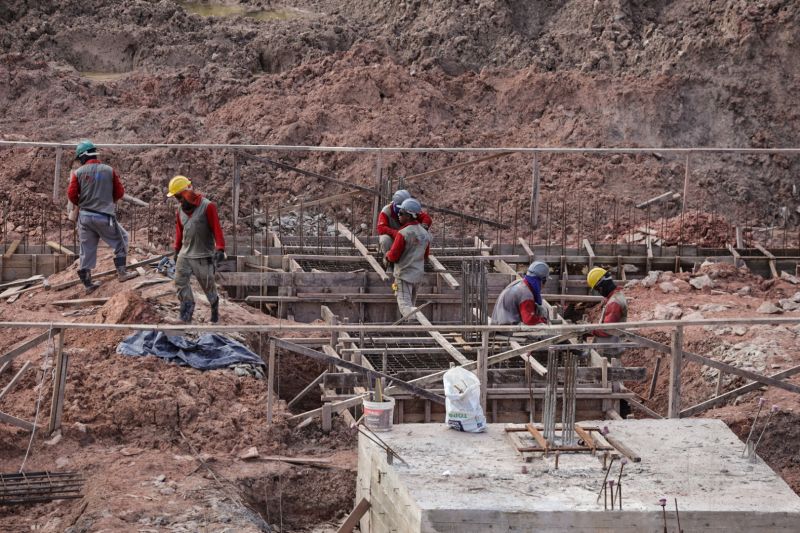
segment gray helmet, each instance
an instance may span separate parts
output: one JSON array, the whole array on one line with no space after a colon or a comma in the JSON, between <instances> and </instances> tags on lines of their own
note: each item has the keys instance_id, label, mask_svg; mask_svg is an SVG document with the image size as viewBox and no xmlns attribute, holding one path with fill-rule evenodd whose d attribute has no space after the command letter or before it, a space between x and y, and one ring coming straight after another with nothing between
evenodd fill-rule
<instances>
[{"instance_id":1,"label":"gray helmet","mask_svg":"<svg viewBox=\"0 0 800 533\"><path fill-rule=\"evenodd\" d=\"M547 280L549 276L550 270L549 266L545 262L541 261L534 261L529 267L526 275L536 277L543 280Z\"/></svg>"},{"instance_id":2,"label":"gray helmet","mask_svg":"<svg viewBox=\"0 0 800 533\"><path fill-rule=\"evenodd\" d=\"M412 197L409 191L404 189L400 189L395 192L392 198L392 202L397 206L400 207L403 202Z\"/></svg>"},{"instance_id":3,"label":"gray helmet","mask_svg":"<svg viewBox=\"0 0 800 533\"><path fill-rule=\"evenodd\" d=\"M400 206L400 210L408 213L415 216L419 215L422 211L422 207L419 201L413 198L409 198L404 200Z\"/></svg>"}]
</instances>

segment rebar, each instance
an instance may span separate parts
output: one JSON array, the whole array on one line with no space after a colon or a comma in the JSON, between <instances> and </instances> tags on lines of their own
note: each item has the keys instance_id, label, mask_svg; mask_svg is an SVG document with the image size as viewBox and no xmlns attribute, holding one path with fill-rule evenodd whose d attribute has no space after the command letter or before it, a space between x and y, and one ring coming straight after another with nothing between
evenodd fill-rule
<instances>
[{"instance_id":1,"label":"rebar","mask_svg":"<svg viewBox=\"0 0 800 533\"><path fill-rule=\"evenodd\" d=\"M558 380L558 366L559 352L549 347L548 352L546 384L544 402L543 419L543 432L545 439L551 442L555 439L555 426Z\"/></svg>"},{"instance_id":2,"label":"rebar","mask_svg":"<svg viewBox=\"0 0 800 533\"><path fill-rule=\"evenodd\" d=\"M564 378L562 404L562 445L569 446L575 444L575 431L576 387L577 363L578 359L575 353L571 350L566 352L563 358L564 362Z\"/></svg>"}]
</instances>

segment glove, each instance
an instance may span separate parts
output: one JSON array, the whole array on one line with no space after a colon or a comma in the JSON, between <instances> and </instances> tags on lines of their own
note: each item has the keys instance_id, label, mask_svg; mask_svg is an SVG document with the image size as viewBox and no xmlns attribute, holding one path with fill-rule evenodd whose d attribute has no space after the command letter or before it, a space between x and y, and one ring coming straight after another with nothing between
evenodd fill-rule
<instances>
[{"instance_id":1,"label":"glove","mask_svg":"<svg viewBox=\"0 0 800 533\"><path fill-rule=\"evenodd\" d=\"M399 287L398 286L396 281L392 283L391 287L394 294L396 295Z\"/></svg>"},{"instance_id":2,"label":"glove","mask_svg":"<svg viewBox=\"0 0 800 533\"><path fill-rule=\"evenodd\" d=\"M429 226L430 225L422 223L424 224L421 224L423 228L427 231L429 231Z\"/></svg>"},{"instance_id":3,"label":"glove","mask_svg":"<svg viewBox=\"0 0 800 533\"><path fill-rule=\"evenodd\" d=\"M216 250L214 253L213 257L213 261L215 265L217 265L226 259L226 255L224 251L222 250Z\"/></svg>"}]
</instances>

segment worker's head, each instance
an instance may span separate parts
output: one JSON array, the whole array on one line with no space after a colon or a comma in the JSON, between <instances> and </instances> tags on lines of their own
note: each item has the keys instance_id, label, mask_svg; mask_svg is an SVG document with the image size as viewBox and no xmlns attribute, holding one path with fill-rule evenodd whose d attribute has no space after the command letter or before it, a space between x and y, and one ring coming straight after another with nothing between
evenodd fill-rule
<instances>
[{"instance_id":1,"label":"worker's head","mask_svg":"<svg viewBox=\"0 0 800 533\"><path fill-rule=\"evenodd\" d=\"M98 152L96 146L89 139L84 139L77 144L75 152L75 159L80 161L81 164L85 164L88 160L96 158L98 156Z\"/></svg>"},{"instance_id":2,"label":"worker's head","mask_svg":"<svg viewBox=\"0 0 800 533\"><path fill-rule=\"evenodd\" d=\"M396 213L399 213L399 209L403 202L412 197L409 191L404 189L400 189L395 192L392 198L392 203Z\"/></svg>"},{"instance_id":3,"label":"worker's head","mask_svg":"<svg viewBox=\"0 0 800 533\"><path fill-rule=\"evenodd\" d=\"M400 204L399 217L400 222L404 224L416 219L422 211L422 207L419 201L413 198L408 198Z\"/></svg>"},{"instance_id":4,"label":"worker's head","mask_svg":"<svg viewBox=\"0 0 800 533\"><path fill-rule=\"evenodd\" d=\"M587 275L587 284L589 288L595 290L605 297L609 295L616 287L611 274L605 269L598 267L593 267Z\"/></svg>"},{"instance_id":5,"label":"worker's head","mask_svg":"<svg viewBox=\"0 0 800 533\"><path fill-rule=\"evenodd\" d=\"M549 276L550 270L549 266L545 262L541 261L534 261L529 267L526 274L528 276L534 277L539 279L542 283L546 282Z\"/></svg>"},{"instance_id":6,"label":"worker's head","mask_svg":"<svg viewBox=\"0 0 800 533\"><path fill-rule=\"evenodd\" d=\"M174 197L179 200L182 200L184 195L187 191L191 191L192 186L191 182L187 177L180 175L175 175L170 181L168 187L168 192L167 197Z\"/></svg>"}]
</instances>

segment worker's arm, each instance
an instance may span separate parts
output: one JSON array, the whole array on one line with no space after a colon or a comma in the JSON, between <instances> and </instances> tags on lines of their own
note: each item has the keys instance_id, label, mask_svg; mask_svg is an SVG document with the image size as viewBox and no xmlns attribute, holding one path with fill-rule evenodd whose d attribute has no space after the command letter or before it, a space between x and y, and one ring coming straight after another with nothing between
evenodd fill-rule
<instances>
[{"instance_id":1,"label":"worker's arm","mask_svg":"<svg viewBox=\"0 0 800 533\"><path fill-rule=\"evenodd\" d=\"M214 236L215 244L215 249L224 251L225 245L224 237L220 223L216 206L214 203L209 203L206 209L206 214L209 226Z\"/></svg>"},{"instance_id":2,"label":"worker's arm","mask_svg":"<svg viewBox=\"0 0 800 533\"><path fill-rule=\"evenodd\" d=\"M425 253L424 256L426 260L429 257L430 253L430 245L429 243L426 247Z\"/></svg>"},{"instance_id":3,"label":"worker's arm","mask_svg":"<svg viewBox=\"0 0 800 533\"><path fill-rule=\"evenodd\" d=\"M398 231L394 239L392 247L386 255L386 259L390 262L394 263L398 261L401 257L404 251L405 247L405 241L404 236L400 233Z\"/></svg>"},{"instance_id":4,"label":"worker's arm","mask_svg":"<svg viewBox=\"0 0 800 533\"><path fill-rule=\"evenodd\" d=\"M519 308L520 316L523 323L527 325L534 325L546 323L546 319L538 314L536 303L532 300L525 300L519 304Z\"/></svg>"},{"instance_id":5,"label":"worker's arm","mask_svg":"<svg viewBox=\"0 0 800 533\"><path fill-rule=\"evenodd\" d=\"M612 301L607 304L605 310L605 314L601 323L615 323L619 322L622 316L622 307L616 302ZM610 337L611 335L605 331L595 330L590 333L597 337Z\"/></svg>"},{"instance_id":6,"label":"worker's arm","mask_svg":"<svg viewBox=\"0 0 800 533\"><path fill-rule=\"evenodd\" d=\"M176 235L174 247L175 252L179 252L182 247L182 237L183 227L180 219L180 215L178 210L176 210L176 227L175 231Z\"/></svg>"},{"instance_id":7,"label":"worker's arm","mask_svg":"<svg viewBox=\"0 0 800 533\"><path fill-rule=\"evenodd\" d=\"M115 170L112 169L113 177L113 187L112 196L115 203L119 201L123 197L125 193L124 187L118 174Z\"/></svg>"},{"instance_id":8,"label":"worker's arm","mask_svg":"<svg viewBox=\"0 0 800 533\"><path fill-rule=\"evenodd\" d=\"M80 190L80 186L76 175L73 171L70 177L70 181L68 186L67 193L68 198L71 203L77 206L79 205Z\"/></svg>"},{"instance_id":9,"label":"worker's arm","mask_svg":"<svg viewBox=\"0 0 800 533\"><path fill-rule=\"evenodd\" d=\"M379 235L390 235L393 239L398 235L398 230L392 228L389 224L389 219L387 215L382 211L381 211L378 216L377 231Z\"/></svg>"},{"instance_id":10,"label":"worker's arm","mask_svg":"<svg viewBox=\"0 0 800 533\"><path fill-rule=\"evenodd\" d=\"M432 225L432 219L428 213L426 212L421 212L418 218L419 223L423 225L426 229L426 230L430 230L430 229Z\"/></svg>"}]
</instances>

